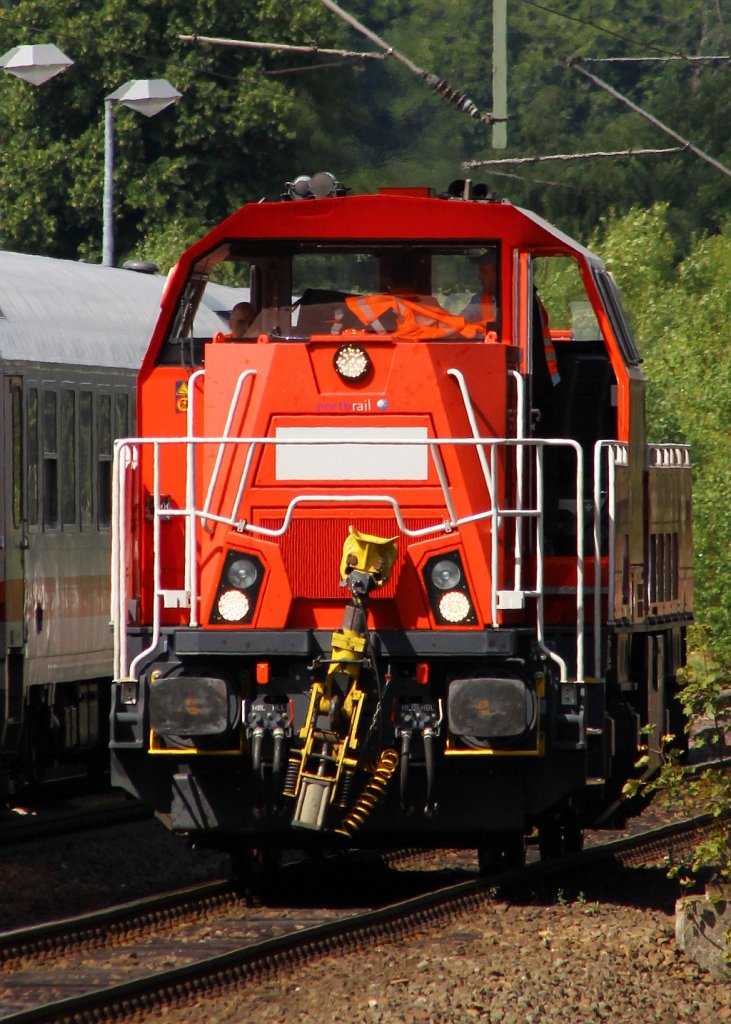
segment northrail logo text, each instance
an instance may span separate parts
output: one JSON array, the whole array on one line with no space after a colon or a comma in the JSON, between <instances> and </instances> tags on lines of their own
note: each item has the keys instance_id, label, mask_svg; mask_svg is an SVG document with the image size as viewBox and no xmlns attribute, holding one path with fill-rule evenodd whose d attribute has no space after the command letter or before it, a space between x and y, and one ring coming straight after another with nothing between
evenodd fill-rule
<instances>
[{"instance_id":1,"label":"northrail logo text","mask_svg":"<svg viewBox=\"0 0 731 1024\"><path fill-rule=\"evenodd\" d=\"M374 411L384 412L388 407L388 401L385 399L379 399L375 403L369 398L361 401L346 400L324 401L318 402L316 408L316 413L366 413Z\"/></svg>"}]
</instances>

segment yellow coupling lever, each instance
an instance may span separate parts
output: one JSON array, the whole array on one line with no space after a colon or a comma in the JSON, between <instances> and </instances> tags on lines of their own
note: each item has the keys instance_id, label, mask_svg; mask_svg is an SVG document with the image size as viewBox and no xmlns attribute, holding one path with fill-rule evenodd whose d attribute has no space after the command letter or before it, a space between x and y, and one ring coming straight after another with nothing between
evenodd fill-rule
<instances>
[{"instance_id":1,"label":"yellow coupling lever","mask_svg":"<svg viewBox=\"0 0 731 1024\"><path fill-rule=\"evenodd\" d=\"M292 826L319 830L324 827L326 814L330 805L347 806L351 785L361 757L359 727L366 694L360 687L360 672L366 656L367 637L366 604L369 591L382 585L388 580L396 555L396 538L387 539L361 534L350 525L340 564L341 585L350 588L351 602L345 609L342 628L333 632L330 658L319 662L328 666L324 680L313 678L305 723L298 734L302 746L291 751L284 791L285 795L297 799Z\"/></svg>"}]
</instances>

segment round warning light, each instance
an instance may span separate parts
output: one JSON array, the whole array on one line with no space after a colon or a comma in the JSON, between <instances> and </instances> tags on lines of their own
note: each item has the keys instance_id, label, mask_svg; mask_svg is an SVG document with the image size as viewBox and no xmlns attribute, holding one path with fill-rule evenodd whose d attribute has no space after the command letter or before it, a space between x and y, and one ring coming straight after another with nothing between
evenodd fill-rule
<instances>
[{"instance_id":1,"label":"round warning light","mask_svg":"<svg viewBox=\"0 0 731 1024\"><path fill-rule=\"evenodd\" d=\"M229 622L238 622L243 620L249 612L250 606L249 600L245 594L238 590L227 590L221 594L218 601L217 608L219 614L221 618Z\"/></svg>"},{"instance_id":2,"label":"round warning light","mask_svg":"<svg viewBox=\"0 0 731 1024\"><path fill-rule=\"evenodd\" d=\"M334 356L334 367L339 376L344 380L354 382L363 378L368 372L371 367L371 362L365 350L357 345L350 343L339 347Z\"/></svg>"},{"instance_id":3,"label":"round warning light","mask_svg":"<svg viewBox=\"0 0 731 1024\"><path fill-rule=\"evenodd\" d=\"M454 591L443 595L439 602L439 611L441 615L447 622L454 623L462 622L469 617L471 610L470 602L465 594L457 591Z\"/></svg>"}]
</instances>

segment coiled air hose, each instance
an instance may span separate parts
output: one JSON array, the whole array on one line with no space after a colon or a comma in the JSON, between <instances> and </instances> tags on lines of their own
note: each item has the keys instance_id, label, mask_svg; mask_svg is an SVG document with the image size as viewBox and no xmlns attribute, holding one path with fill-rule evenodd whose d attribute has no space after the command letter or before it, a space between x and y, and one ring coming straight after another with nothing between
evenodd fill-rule
<instances>
[{"instance_id":1,"label":"coiled air hose","mask_svg":"<svg viewBox=\"0 0 731 1024\"><path fill-rule=\"evenodd\" d=\"M371 777L366 784L363 791L350 812L343 819L336 831L339 834L351 837L363 824L377 803L384 795L388 782L398 766L399 756L395 750L387 749L382 751L375 769Z\"/></svg>"}]
</instances>

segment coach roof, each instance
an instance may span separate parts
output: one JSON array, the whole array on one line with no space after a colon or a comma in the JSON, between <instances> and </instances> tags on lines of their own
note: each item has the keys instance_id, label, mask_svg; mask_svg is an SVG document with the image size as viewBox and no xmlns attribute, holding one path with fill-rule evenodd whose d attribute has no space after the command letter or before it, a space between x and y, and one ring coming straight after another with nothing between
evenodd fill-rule
<instances>
[{"instance_id":1,"label":"coach roof","mask_svg":"<svg viewBox=\"0 0 731 1024\"><path fill-rule=\"evenodd\" d=\"M0 359L14 361L36 361L49 363L136 368L140 365L158 315L166 277L39 256L0 251ZM213 311L206 309L199 314L203 321L195 326L210 333L221 329L222 321ZM222 297L221 310L230 308L231 301Z\"/></svg>"}]
</instances>

